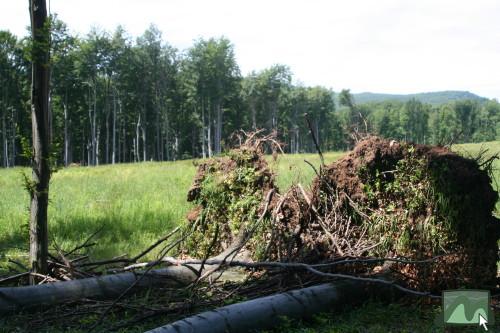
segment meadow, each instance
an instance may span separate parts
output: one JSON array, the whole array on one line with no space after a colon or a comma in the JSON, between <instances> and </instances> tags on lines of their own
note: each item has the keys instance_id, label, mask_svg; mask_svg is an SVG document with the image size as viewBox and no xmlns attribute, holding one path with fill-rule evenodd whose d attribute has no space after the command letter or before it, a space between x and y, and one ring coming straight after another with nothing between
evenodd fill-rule
<instances>
[{"instance_id":1,"label":"meadow","mask_svg":"<svg viewBox=\"0 0 500 333\"><path fill-rule=\"evenodd\" d=\"M90 249L89 254L92 258L109 258L123 254L134 255L177 226L184 223L186 215L192 205L186 201L186 195L196 171L197 160L184 160L173 162L156 162L110 165L95 167L73 167L61 169L52 175L50 193L49 222L50 243L63 249L70 249L82 243L91 235L98 232L94 239L97 244ZM24 262L27 258L28 238L28 213L29 197L23 186L23 173L29 175L29 168L0 169L0 271L8 270L10 257ZM292 183L300 183L307 187L314 176L314 170L303 161L306 160L318 167L320 162L317 154L281 155L276 161L269 157L269 164L276 174L276 181L281 191L286 190ZM454 149L464 155L475 156L483 149L488 149L490 153L500 151L500 141L486 143L457 145ZM330 163L342 156L344 152L331 152L325 154L325 163ZM500 161L494 163L496 179L493 185L497 187L500 180ZM499 203L496 211L500 211Z\"/></svg>"},{"instance_id":2,"label":"meadow","mask_svg":"<svg viewBox=\"0 0 500 333\"><path fill-rule=\"evenodd\" d=\"M197 160L186 160L174 162L155 162L88 167L72 167L59 170L53 176L51 184L49 215L50 219L49 228L52 247L70 249L80 244L93 233L98 232L94 239L97 244L88 250L92 259L109 258L123 254L134 255L183 222L192 205L186 201L186 195L196 171ZM345 309L340 312L321 314L306 322L288 322L275 331L300 332L438 332L443 330L433 326L434 320L440 306L423 305L418 303L389 305L371 301L361 307L353 309ZM7 261L12 258L22 262L27 261L28 235L28 195L23 186L23 173L30 173L28 168L0 169L0 271L3 275L16 265ZM317 167L321 162L316 154L282 155L275 161L269 156L268 162L276 174L276 181L281 191L285 191L291 184L300 183L307 187L315 175L313 169L303 161L307 160ZM500 141L479 144L456 145L453 149L467 156L477 156L481 150L488 149L489 153L500 152ZM9 332L15 329L15 320L23 320L20 314L4 322L0 318L0 332ZM494 185L497 190L500 179L500 160L494 162ZM145 327L151 328L163 324L161 317L154 322L125 332L142 332ZM343 156L344 152L325 153L325 163L330 163ZM500 201L495 214L500 215ZM55 327L51 332L60 332Z\"/></svg>"},{"instance_id":3,"label":"meadow","mask_svg":"<svg viewBox=\"0 0 500 333\"><path fill-rule=\"evenodd\" d=\"M185 217L192 205L186 201L186 195L195 174L197 161L191 160L184 161L110 165L95 167L72 167L62 169L53 174L50 189L49 223L50 243L63 249L70 249L82 243L93 233L99 232L93 239L97 244L91 248L89 254L94 258L108 258L124 254L132 255L138 253L164 234L185 221ZM28 213L29 197L23 186L23 172L30 176L28 168L0 169L0 256L2 264L1 270L6 271L8 258L14 257L22 262L27 258L28 238ZM286 155L279 157L277 161L269 160L271 167L276 171L279 188L285 190L294 182L309 183L315 174L312 168L304 163L304 158L318 167L319 161L318 155ZM326 153L325 158L329 164L344 153Z\"/></svg>"}]
</instances>

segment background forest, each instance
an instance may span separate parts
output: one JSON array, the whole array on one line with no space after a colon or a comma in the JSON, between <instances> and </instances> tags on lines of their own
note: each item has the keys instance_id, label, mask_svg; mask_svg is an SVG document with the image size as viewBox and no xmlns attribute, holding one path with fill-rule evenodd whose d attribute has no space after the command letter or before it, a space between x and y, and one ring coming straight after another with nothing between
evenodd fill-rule
<instances>
[{"instance_id":1,"label":"background forest","mask_svg":"<svg viewBox=\"0 0 500 333\"><path fill-rule=\"evenodd\" d=\"M352 146L351 132L369 132L393 139L436 144L490 141L500 138L500 104L495 100L489 100L470 94L447 95L440 99L435 96L417 95L405 100L397 96L390 96L385 100L365 94L353 95L347 89L335 94L331 89L319 86L309 87L295 83L291 69L282 63L242 77L231 42L225 38L197 39L188 50L177 50L163 40L161 32L153 25L134 41L121 26L111 33L93 28L85 37L73 35L62 21L53 18L51 42L51 116L54 161L61 166L76 163L92 165L154 160L159 161L211 156L219 153L232 142L231 134L238 129L259 129L276 130L288 153L314 152L314 147L310 132L311 127L323 150L346 150ZM31 125L29 103L31 79L28 38L19 39L8 31L0 31L0 166L28 165L26 152L31 140Z\"/></svg>"}]
</instances>

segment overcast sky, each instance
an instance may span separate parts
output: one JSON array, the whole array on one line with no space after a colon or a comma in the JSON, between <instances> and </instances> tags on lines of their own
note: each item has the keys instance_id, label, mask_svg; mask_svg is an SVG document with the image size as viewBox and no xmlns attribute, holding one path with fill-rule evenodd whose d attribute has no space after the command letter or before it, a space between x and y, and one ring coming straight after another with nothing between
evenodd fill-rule
<instances>
[{"instance_id":1,"label":"overcast sky","mask_svg":"<svg viewBox=\"0 0 500 333\"><path fill-rule=\"evenodd\" d=\"M322 85L337 90L349 88L354 92L410 93L443 90L467 90L486 97L500 99L500 1L496 0L343 0L102 0L49 0L51 13L56 13L76 33L85 35L93 25L112 31L119 24L123 25L132 36L138 36L152 23L159 27L165 40L181 50L189 47L195 38L227 36L233 43L242 73L262 69L276 63L282 63L290 66L296 80L308 85ZM0 0L0 29L7 29L20 36L25 34L29 23L28 0Z\"/></svg>"}]
</instances>

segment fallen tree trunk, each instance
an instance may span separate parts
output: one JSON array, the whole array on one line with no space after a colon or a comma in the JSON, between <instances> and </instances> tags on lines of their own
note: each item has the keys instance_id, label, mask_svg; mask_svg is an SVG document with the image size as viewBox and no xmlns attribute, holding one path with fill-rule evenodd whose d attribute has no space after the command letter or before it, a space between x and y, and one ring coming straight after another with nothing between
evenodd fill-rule
<instances>
[{"instance_id":1,"label":"fallen tree trunk","mask_svg":"<svg viewBox=\"0 0 500 333\"><path fill-rule=\"evenodd\" d=\"M358 303L375 294L388 297L394 295L389 287L382 287L370 288L368 283L357 281L339 281L291 291L226 306L213 310L204 312L172 323L146 332L147 333L208 333L245 332L272 328L280 323L284 317L292 319L304 318L320 312L349 304Z\"/></svg>"},{"instance_id":2,"label":"fallen tree trunk","mask_svg":"<svg viewBox=\"0 0 500 333\"><path fill-rule=\"evenodd\" d=\"M77 301L86 298L107 299L119 296L128 288L134 284L144 287L160 282L170 281L178 284L185 285L194 281L197 276L191 269L183 266L170 266L162 269L152 270L145 274L129 272L116 274L112 274L99 277L57 282L31 286L0 288L0 314L15 311L26 308L30 308L53 305L73 301Z\"/></svg>"},{"instance_id":3,"label":"fallen tree trunk","mask_svg":"<svg viewBox=\"0 0 500 333\"><path fill-rule=\"evenodd\" d=\"M177 285L188 285L207 272L217 269L220 265L195 264L187 266L172 265L164 268L139 272L127 272L102 276L30 286L0 288L0 314L15 311L26 308L33 308L59 304L67 302L76 301L86 298L103 299L108 299L120 296L133 286L145 287L160 283L171 283ZM208 260L233 260L244 241L244 236L237 239L232 245L223 252Z\"/></svg>"},{"instance_id":4,"label":"fallen tree trunk","mask_svg":"<svg viewBox=\"0 0 500 333\"><path fill-rule=\"evenodd\" d=\"M133 287L144 287L160 282L164 283L169 282L180 285L188 285L218 269L221 263L209 265L204 262L211 260L224 262L234 260L239 253L251 233L242 231L229 247L216 256L207 259L198 264L180 266L174 265L161 269L151 270L150 268L142 273L127 272L102 276L30 286L0 288L0 314L15 311L26 308L33 308L59 304L72 301L77 301L85 298L108 299L121 296ZM267 195L265 208L258 220L257 225L262 221L267 210L271 196L274 190L270 190ZM134 259L139 258L153 247L150 248ZM153 264L159 264L162 260L158 260Z\"/></svg>"}]
</instances>

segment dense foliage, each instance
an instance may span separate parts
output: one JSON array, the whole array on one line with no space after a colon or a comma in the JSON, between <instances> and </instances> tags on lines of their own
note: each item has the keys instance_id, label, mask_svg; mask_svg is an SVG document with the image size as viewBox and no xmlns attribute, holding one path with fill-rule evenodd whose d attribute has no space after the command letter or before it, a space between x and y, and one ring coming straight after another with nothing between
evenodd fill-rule
<instances>
[{"instance_id":1,"label":"dense foliage","mask_svg":"<svg viewBox=\"0 0 500 333\"><path fill-rule=\"evenodd\" d=\"M314 152L311 129L324 150L352 148L352 131L370 132L384 137L423 143L475 142L498 139L500 132L500 106L497 101L469 100L455 101L442 105L424 104L415 99L357 104L347 89L336 96L331 89L293 84L291 68L280 64L242 77L231 42L225 38L198 39L188 50L179 51L164 41L161 32L153 25L134 41L121 26L112 33L93 29L85 36L72 35L63 21L52 19L51 113L53 152L59 164L81 163L87 165L152 160L173 160L191 157L205 157L220 153L230 142L231 134L238 129L275 129L287 152ZM24 154L31 140L31 132L29 102L30 68L29 57L30 41L26 38L19 39L7 31L0 31L0 165L5 167L27 163Z\"/></svg>"}]
</instances>

